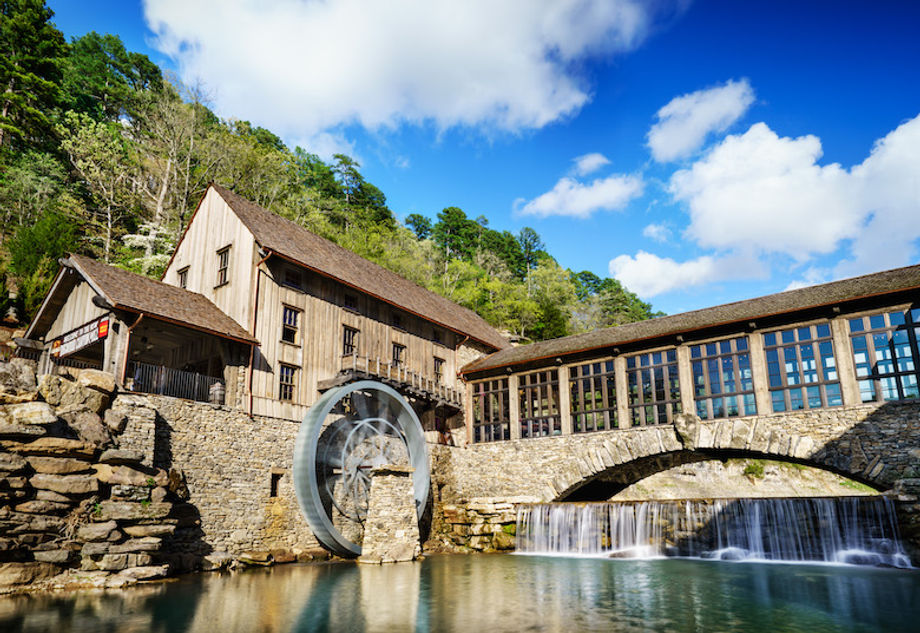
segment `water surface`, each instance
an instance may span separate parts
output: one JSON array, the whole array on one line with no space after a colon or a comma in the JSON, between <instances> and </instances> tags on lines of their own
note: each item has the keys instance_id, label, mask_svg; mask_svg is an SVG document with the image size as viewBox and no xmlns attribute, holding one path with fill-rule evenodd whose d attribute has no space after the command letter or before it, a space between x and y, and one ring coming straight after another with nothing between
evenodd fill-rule
<instances>
[{"instance_id":1,"label":"water surface","mask_svg":"<svg viewBox=\"0 0 920 633\"><path fill-rule=\"evenodd\" d=\"M512 555L436 556L421 562L384 566L360 566L352 564L292 565L231 575L194 575L172 582L114 591L0 598L0 631L211 633L371 632L518 631L712 632L915 632L920 630L920 572L848 566L682 560L614 560Z\"/></svg>"}]
</instances>

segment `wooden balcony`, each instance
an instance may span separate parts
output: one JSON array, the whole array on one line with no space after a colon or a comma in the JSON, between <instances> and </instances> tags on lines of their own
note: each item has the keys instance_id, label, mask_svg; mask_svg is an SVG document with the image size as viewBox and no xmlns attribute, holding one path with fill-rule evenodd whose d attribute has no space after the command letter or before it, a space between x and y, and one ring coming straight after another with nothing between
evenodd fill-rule
<instances>
[{"instance_id":1,"label":"wooden balcony","mask_svg":"<svg viewBox=\"0 0 920 633\"><path fill-rule=\"evenodd\" d=\"M397 365L379 358L372 359L355 355L348 355L340 357L340 366L338 374L332 378L319 381L318 388L320 392L345 384L359 380L375 380L391 386L404 395L427 402L434 406L449 407L460 410L463 406L463 391L454 388L442 383L438 377L425 376L402 365Z\"/></svg>"}]
</instances>

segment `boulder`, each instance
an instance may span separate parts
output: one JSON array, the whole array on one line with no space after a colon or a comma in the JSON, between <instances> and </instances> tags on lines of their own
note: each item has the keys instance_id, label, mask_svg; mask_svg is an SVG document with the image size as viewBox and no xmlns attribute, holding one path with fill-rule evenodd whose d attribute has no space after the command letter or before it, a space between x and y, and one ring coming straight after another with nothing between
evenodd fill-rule
<instances>
[{"instance_id":1,"label":"boulder","mask_svg":"<svg viewBox=\"0 0 920 633\"><path fill-rule=\"evenodd\" d=\"M106 394L112 394L116 388L115 376L111 373L93 369L83 369L78 376L77 382L81 385Z\"/></svg>"},{"instance_id":2,"label":"boulder","mask_svg":"<svg viewBox=\"0 0 920 633\"><path fill-rule=\"evenodd\" d=\"M57 418L52 408L47 402L35 402L0 405L0 424L4 424L38 426L48 426L56 422Z\"/></svg>"},{"instance_id":3,"label":"boulder","mask_svg":"<svg viewBox=\"0 0 920 633\"><path fill-rule=\"evenodd\" d=\"M102 413L108 406L110 402L110 396L107 394L87 386L78 382L67 382L63 387L59 407L65 409L85 408L95 413Z\"/></svg>"},{"instance_id":4,"label":"boulder","mask_svg":"<svg viewBox=\"0 0 920 633\"><path fill-rule=\"evenodd\" d=\"M35 498L39 500L52 501L62 503L71 503L73 500L69 497L53 491L47 490L40 490L35 492Z\"/></svg>"},{"instance_id":5,"label":"boulder","mask_svg":"<svg viewBox=\"0 0 920 633\"><path fill-rule=\"evenodd\" d=\"M127 554L121 553L123 554L105 554L97 563L98 568L107 571L119 571L125 569L128 565L128 561Z\"/></svg>"},{"instance_id":6,"label":"boulder","mask_svg":"<svg viewBox=\"0 0 920 633\"><path fill-rule=\"evenodd\" d=\"M10 362L0 363L0 392L12 394L17 394L36 390L36 378L34 370L31 363L24 359L14 358Z\"/></svg>"},{"instance_id":7,"label":"boulder","mask_svg":"<svg viewBox=\"0 0 920 633\"><path fill-rule=\"evenodd\" d=\"M25 455L73 457L80 458L91 458L98 452L96 447L84 441L57 437L41 437L26 443L13 443L7 446L7 450L14 453Z\"/></svg>"},{"instance_id":8,"label":"boulder","mask_svg":"<svg viewBox=\"0 0 920 633\"><path fill-rule=\"evenodd\" d=\"M54 491L63 494L85 494L97 492L99 488L99 482L94 476L88 475L67 475L35 474L30 478L30 483L34 488Z\"/></svg>"},{"instance_id":9,"label":"boulder","mask_svg":"<svg viewBox=\"0 0 920 633\"><path fill-rule=\"evenodd\" d=\"M57 406L60 404L63 392L69 382L57 375L46 374L41 377L38 387L39 392L45 401L52 406Z\"/></svg>"},{"instance_id":10,"label":"boulder","mask_svg":"<svg viewBox=\"0 0 920 633\"><path fill-rule=\"evenodd\" d=\"M146 552L159 551L163 541L157 537L147 536L149 537L133 538L119 544L110 546L109 553L114 554Z\"/></svg>"},{"instance_id":11,"label":"boulder","mask_svg":"<svg viewBox=\"0 0 920 633\"><path fill-rule=\"evenodd\" d=\"M165 484L167 480L165 472L161 470L157 471L150 470L144 471L127 466L113 466L109 464L99 464L94 467L96 477L101 482L114 485L143 486L150 488Z\"/></svg>"},{"instance_id":12,"label":"boulder","mask_svg":"<svg viewBox=\"0 0 920 633\"><path fill-rule=\"evenodd\" d=\"M28 562L24 563L8 563L0 564L0 587L5 587L32 583L50 578L58 574L60 570L54 565L49 563L39 562Z\"/></svg>"},{"instance_id":13,"label":"boulder","mask_svg":"<svg viewBox=\"0 0 920 633\"><path fill-rule=\"evenodd\" d=\"M84 408L77 408L79 409L59 410L59 415L76 434L81 439L87 442L102 447L111 444L111 438L107 429L98 414Z\"/></svg>"},{"instance_id":14,"label":"boulder","mask_svg":"<svg viewBox=\"0 0 920 633\"><path fill-rule=\"evenodd\" d=\"M122 570L118 575L134 581L140 581L158 579L166 577L169 571L169 565L155 565L153 566L148 566L132 567Z\"/></svg>"},{"instance_id":15,"label":"boulder","mask_svg":"<svg viewBox=\"0 0 920 633\"><path fill-rule=\"evenodd\" d=\"M515 537L505 531L501 531L494 534L492 540L492 546L497 550L511 550L515 548Z\"/></svg>"},{"instance_id":16,"label":"boulder","mask_svg":"<svg viewBox=\"0 0 920 633\"><path fill-rule=\"evenodd\" d=\"M94 521L106 521L110 520L125 521L137 521L163 519L169 515L173 508L173 504L167 503L140 503L113 501L102 501L99 505L99 511L93 514Z\"/></svg>"},{"instance_id":17,"label":"boulder","mask_svg":"<svg viewBox=\"0 0 920 633\"><path fill-rule=\"evenodd\" d=\"M232 555L225 552L213 552L202 557L201 566L203 571L215 571L222 570L228 567L233 559Z\"/></svg>"},{"instance_id":18,"label":"boulder","mask_svg":"<svg viewBox=\"0 0 920 633\"><path fill-rule=\"evenodd\" d=\"M39 437L45 435L47 431L43 426L37 426L16 424L12 424L0 422L0 437L15 438L22 438Z\"/></svg>"},{"instance_id":19,"label":"boulder","mask_svg":"<svg viewBox=\"0 0 920 633\"><path fill-rule=\"evenodd\" d=\"M50 550L34 552L34 557L37 562L50 563L58 565L65 565L70 561L74 554L71 550L65 549L58 549L54 550Z\"/></svg>"},{"instance_id":20,"label":"boulder","mask_svg":"<svg viewBox=\"0 0 920 633\"><path fill-rule=\"evenodd\" d=\"M116 500L142 502L147 501L151 499L151 491L149 487L145 486L137 486L120 484L112 485L111 492L111 499Z\"/></svg>"},{"instance_id":21,"label":"boulder","mask_svg":"<svg viewBox=\"0 0 920 633\"><path fill-rule=\"evenodd\" d=\"M86 542L117 541L121 539L122 534L118 529L118 524L113 520L103 523L93 523L84 525L79 528L76 535L79 540Z\"/></svg>"},{"instance_id":22,"label":"boulder","mask_svg":"<svg viewBox=\"0 0 920 633\"><path fill-rule=\"evenodd\" d=\"M128 419L126 414L122 410L109 409L104 412L103 419L104 423L111 433L115 434L119 434L123 432L127 424Z\"/></svg>"},{"instance_id":23,"label":"boulder","mask_svg":"<svg viewBox=\"0 0 920 633\"><path fill-rule=\"evenodd\" d=\"M163 502L165 500L168 493L167 489L163 487L155 487L150 492L150 500L155 503Z\"/></svg>"},{"instance_id":24,"label":"boulder","mask_svg":"<svg viewBox=\"0 0 920 633\"><path fill-rule=\"evenodd\" d=\"M243 563L249 565L266 566L271 564L271 555L269 551L246 551L239 556L239 560Z\"/></svg>"},{"instance_id":25,"label":"boulder","mask_svg":"<svg viewBox=\"0 0 920 633\"><path fill-rule=\"evenodd\" d=\"M29 456L28 462L35 472L46 474L67 474L82 473L91 471L91 465L89 462L72 458L55 457Z\"/></svg>"},{"instance_id":26,"label":"boulder","mask_svg":"<svg viewBox=\"0 0 920 633\"><path fill-rule=\"evenodd\" d=\"M292 563L296 561L296 557L293 552L287 549L273 549L269 552L273 561L281 564Z\"/></svg>"},{"instance_id":27,"label":"boulder","mask_svg":"<svg viewBox=\"0 0 920 633\"><path fill-rule=\"evenodd\" d=\"M106 449L100 456L98 461L105 464L118 465L140 465L143 461L144 454L140 451L124 449ZM106 419L111 410L106 412Z\"/></svg>"},{"instance_id":28,"label":"boulder","mask_svg":"<svg viewBox=\"0 0 920 633\"><path fill-rule=\"evenodd\" d=\"M174 533L176 529L176 525L166 524L142 524L138 525L124 526L124 532L131 537L160 537L170 535Z\"/></svg>"},{"instance_id":29,"label":"boulder","mask_svg":"<svg viewBox=\"0 0 920 633\"><path fill-rule=\"evenodd\" d=\"M0 472L7 474L15 473L25 468L27 464L26 459L16 454L5 452L0 452Z\"/></svg>"}]
</instances>

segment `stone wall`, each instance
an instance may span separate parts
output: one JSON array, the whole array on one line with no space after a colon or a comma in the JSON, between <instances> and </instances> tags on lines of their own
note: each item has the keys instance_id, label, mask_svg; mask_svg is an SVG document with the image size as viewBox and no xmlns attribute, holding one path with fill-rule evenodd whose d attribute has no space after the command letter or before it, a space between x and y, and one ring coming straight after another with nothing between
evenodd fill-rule
<instances>
[{"instance_id":1,"label":"stone wall","mask_svg":"<svg viewBox=\"0 0 920 633\"><path fill-rule=\"evenodd\" d=\"M159 468L180 467L185 473L191 501L200 513L203 538L207 548L237 554L253 550L309 550L319 547L298 507L291 477L294 444L300 423L282 419L261 417L252 418L235 409L163 396L121 394L114 400L113 409L126 416L128 421L121 441L123 446L144 451L146 461ZM272 496L273 479L277 495Z\"/></svg>"},{"instance_id":2,"label":"stone wall","mask_svg":"<svg viewBox=\"0 0 920 633\"><path fill-rule=\"evenodd\" d=\"M362 551L358 561L364 563L386 563L412 561L420 555L420 541L418 519L414 495L413 478L414 468L394 465L385 465L373 469L369 497L367 515L362 543Z\"/></svg>"}]
</instances>

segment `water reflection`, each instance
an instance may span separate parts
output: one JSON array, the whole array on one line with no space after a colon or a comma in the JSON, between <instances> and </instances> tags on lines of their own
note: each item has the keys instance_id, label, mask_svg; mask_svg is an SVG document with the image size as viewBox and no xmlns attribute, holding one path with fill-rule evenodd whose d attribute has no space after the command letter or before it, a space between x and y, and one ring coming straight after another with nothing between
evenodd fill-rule
<instances>
[{"instance_id":1,"label":"water reflection","mask_svg":"<svg viewBox=\"0 0 920 633\"><path fill-rule=\"evenodd\" d=\"M65 596L0 597L0 631L76 631L234 633L368 632L501 631L779 631L817 633L825 631L915 631L920 620L920 572L803 565L728 563L686 560L637 561L506 556L443 556L416 563L378 567L347 564L291 566L227 576L196 576L169 583L115 592L87 592Z\"/></svg>"}]
</instances>

